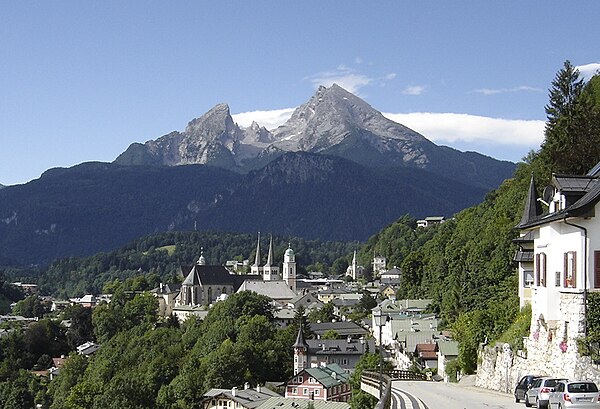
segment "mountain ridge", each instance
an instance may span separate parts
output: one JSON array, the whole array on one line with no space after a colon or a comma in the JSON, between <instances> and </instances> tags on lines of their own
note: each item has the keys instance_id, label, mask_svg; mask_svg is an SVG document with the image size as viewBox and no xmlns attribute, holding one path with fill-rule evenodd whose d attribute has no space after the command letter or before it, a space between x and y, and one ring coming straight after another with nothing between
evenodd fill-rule
<instances>
[{"instance_id":1,"label":"mountain ridge","mask_svg":"<svg viewBox=\"0 0 600 409\"><path fill-rule=\"evenodd\" d=\"M232 119L228 105L218 104L202 116L191 121L183 132L174 131L155 140L132 144L113 162L124 165L176 165L196 163L218 166L241 173L245 173L259 168L286 152L300 151L338 156L369 167L404 166L429 170L439 175L487 189L493 189L514 172L515 164L507 161L500 161L481 154L477 156L435 144L417 132L384 116L359 97L335 84L328 88L321 86L309 100L295 109L291 117L282 125L270 131L254 122L249 128L240 128Z\"/></svg>"},{"instance_id":2,"label":"mountain ridge","mask_svg":"<svg viewBox=\"0 0 600 409\"><path fill-rule=\"evenodd\" d=\"M369 168L343 158L304 152L287 152L262 168L242 174L209 165L153 166L125 166L112 163L90 162L67 168L56 168L46 171L40 178L23 185L13 186L0 190L0 258L26 264L46 264L59 257L89 255L114 249L135 238L161 231L190 231L194 229L246 233L263 231L310 239L333 240L364 240L383 227L405 214L421 217L434 214L448 216L483 199L486 191L434 175L427 171L403 167L380 169Z\"/></svg>"}]
</instances>

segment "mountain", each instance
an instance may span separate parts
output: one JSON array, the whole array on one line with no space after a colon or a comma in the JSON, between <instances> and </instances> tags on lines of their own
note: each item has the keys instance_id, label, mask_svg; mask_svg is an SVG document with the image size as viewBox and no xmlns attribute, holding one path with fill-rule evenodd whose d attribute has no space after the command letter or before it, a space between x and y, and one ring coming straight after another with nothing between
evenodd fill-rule
<instances>
[{"instance_id":1,"label":"mountain","mask_svg":"<svg viewBox=\"0 0 600 409\"><path fill-rule=\"evenodd\" d=\"M0 189L2 189L6 187L7 186L2 185L1 183L0 185Z\"/></svg>"},{"instance_id":2,"label":"mountain","mask_svg":"<svg viewBox=\"0 0 600 409\"><path fill-rule=\"evenodd\" d=\"M117 248L131 240L155 232L178 230L209 230L253 233L257 231L322 240L363 240L406 213L419 217L431 215L450 215L483 199L486 191L432 174L428 171L403 167L376 170L339 157L301 152L287 152L264 167L243 175L217 167L201 165L161 166L123 166L112 163L86 163L66 169L58 168L47 171L38 179L23 185L10 186L0 191L0 259L9 259L21 264L45 264L58 257L88 255Z\"/></svg>"},{"instance_id":3,"label":"mountain","mask_svg":"<svg viewBox=\"0 0 600 409\"><path fill-rule=\"evenodd\" d=\"M330 88L320 87L308 102L298 107L287 122L275 130L270 131L255 124L243 130L233 122L227 105L219 104L201 117L191 121L182 133L176 131L144 144L134 143L114 161L119 165L165 165L169 166L194 163L214 165L242 173L261 168L284 153L297 151L324 154L345 158L370 168L393 167L401 166L425 170L467 184L490 190L495 188L506 178L511 176L515 168L513 163L494 159L474 152L462 152L448 147L438 146L410 128L386 118L362 99L334 84Z\"/></svg>"}]
</instances>

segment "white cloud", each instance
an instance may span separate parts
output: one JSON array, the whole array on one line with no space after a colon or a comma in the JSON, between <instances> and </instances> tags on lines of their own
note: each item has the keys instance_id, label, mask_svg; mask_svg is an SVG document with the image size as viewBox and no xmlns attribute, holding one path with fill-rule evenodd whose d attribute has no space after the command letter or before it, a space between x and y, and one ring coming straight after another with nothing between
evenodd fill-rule
<instances>
[{"instance_id":1,"label":"white cloud","mask_svg":"<svg viewBox=\"0 0 600 409\"><path fill-rule=\"evenodd\" d=\"M588 64L576 66L582 76L586 81L588 80L594 75L600 72L600 63L592 63Z\"/></svg>"},{"instance_id":2,"label":"white cloud","mask_svg":"<svg viewBox=\"0 0 600 409\"><path fill-rule=\"evenodd\" d=\"M254 120L260 125L270 130L275 128L281 125L290 118L295 108L287 108L283 109L266 111L254 111L241 113L232 115L233 120L241 127L249 127Z\"/></svg>"},{"instance_id":3,"label":"white cloud","mask_svg":"<svg viewBox=\"0 0 600 409\"><path fill-rule=\"evenodd\" d=\"M322 85L326 87L329 87L335 83L352 93L358 94L358 90L372 82L372 78L356 72L352 69L342 65L335 70L322 72L306 78L312 83L315 89Z\"/></svg>"},{"instance_id":4,"label":"white cloud","mask_svg":"<svg viewBox=\"0 0 600 409\"><path fill-rule=\"evenodd\" d=\"M437 143L447 143L451 144L456 142L485 144L523 146L537 149L543 140L545 122L540 120L517 120L487 117L467 114L447 113L432 113L423 112L419 113L384 113L383 115L394 121L402 124L422 134L429 139Z\"/></svg>"},{"instance_id":5,"label":"white cloud","mask_svg":"<svg viewBox=\"0 0 600 409\"><path fill-rule=\"evenodd\" d=\"M491 89L487 88L479 89L474 90L473 92L478 93L485 95L492 95L504 93L525 92L542 92L542 89L529 86L516 86L518 87L509 88Z\"/></svg>"},{"instance_id":6,"label":"white cloud","mask_svg":"<svg viewBox=\"0 0 600 409\"><path fill-rule=\"evenodd\" d=\"M417 96L422 94L425 90L427 86L417 85L413 85L405 88L402 92L405 95Z\"/></svg>"},{"instance_id":7,"label":"white cloud","mask_svg":"<svg viewBox=\"0 0 600 409\"><path fill-rule=\"evenodd\" d=\"M380 77L372 77L362 73L351 67L341 64L334 70L321 72L304 78L312 83L315 89L321 86L329 87L335 83L352 93L359 95L362 88L368 85L376 84L384 86L386 82L390 81L396 78L397 74L392 72ZM362 59L358 58L355 62L358 64L362 64Z\"/></svg>"},{"instance_id":8,"label":"white cloud","mask_svg":"<svg viewBox=\"0 0 600 409\"><path fill-rule=\"evenodd\" d=\"M487 117L467 114L419 112L415 113L382 113L385 117L402 124L422 134L433 142L451 145L455 143L500 146L526 147L532 149L537 149L543 141L545 122L541 120L517 120ZM249 127L253 120L271 130L281 125L291 117L295 108L287 108L270 111L253 111L232 115L235 122L244 127Z\"/></svg>"}]
</instances>

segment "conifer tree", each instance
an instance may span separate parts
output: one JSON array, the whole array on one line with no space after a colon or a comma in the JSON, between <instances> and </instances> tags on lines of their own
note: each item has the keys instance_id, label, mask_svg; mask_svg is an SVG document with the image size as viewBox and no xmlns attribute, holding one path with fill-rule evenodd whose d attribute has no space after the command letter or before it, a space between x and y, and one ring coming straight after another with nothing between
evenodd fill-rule
<instances>
[{"instance_id":1,"label":"conifer tree","mask_svg":"<svg viewBox=\"0 0 600 409\"><path fill-rule=\"evenodd\" d=\"M556 75L549 92L549 102L545 109L547 116L545 135L545 140L540 151L541 158L548 171L556 173L584 174L600 160L600 133L598 125L598 110L595 106L595 101L591 92L585 92L587 87L578 70L567 60L562 68Z\"/></svg>"}]
</instances>

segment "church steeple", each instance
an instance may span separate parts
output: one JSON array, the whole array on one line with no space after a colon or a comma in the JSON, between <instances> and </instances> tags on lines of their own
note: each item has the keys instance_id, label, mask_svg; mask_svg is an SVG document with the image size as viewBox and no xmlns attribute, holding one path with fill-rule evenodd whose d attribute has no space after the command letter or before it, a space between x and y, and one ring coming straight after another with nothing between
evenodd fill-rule
<instances>
[{"instance_id":1,"label":"church steeple","mask_svg":"<svg viewBox=\"0 0 600 409\"><path fill-rule=\"evenodd\" d=\"M271 234L269 247L267 263L262 267L264 281L280 280L279 273L279 265L273 265L273 258L274 260L273 251L273 238Z\"/></svg>"},{"instance_id":2,"label":"church steeple","mask_svg":"<svg viewBox=\"0 0 600 409\"><path fill-rule=\"evenodd\" d=\"M294 375L300 372L308 367L308 350L309 346L304 337L302 325L300 325L296 340L293 346L294 350Z\"/></svg>"},{"instance_id":3,"label":"church steeple","mask_svg":"<svg viewBox=\"0 0 600 409\"><path fill-rule=\"evenodd\" d=\"M197 264L200 265L206 265L206 261L204 256L203 255L203 248L201 248L201 253L199 259L197 260Z\"/></svg>"},{"instance_id":4,"label":"church steeple","mask_svg":"<svg viewBox=\"0 0 600 409\"><path fill-rule=\"evenodd\" d=\"M273 257L273 239L271 234L271 236L269 246L267 262L266 261L265 267L269 267L272 265Z\"/></svg>"},{"instance_id":5,"label":"church steeple","mask_svg":"<svg viewBox=\"0 0 600 409\"><path fill-rule=\"evenodd\" d=\"M255 261L253 265L251 267L251 274L255 275L259 275L262 274L262 268L260 265L261 261L260 250L260 232L258 232L257 246L256 249Z\"/></svg>"},{"instance_id":6,"label":"church steeple","mask_svg":"<svg viewBox=\"0 0 600 409\"><path fill-rule=\"evenodd\" d=\"M533 174L532 174L528 193L523 214L519 226L528 224L530 222L541 215L542 215L543 211L540 202L538 198Z\"/></svg>"}]
</instances>

